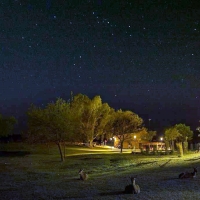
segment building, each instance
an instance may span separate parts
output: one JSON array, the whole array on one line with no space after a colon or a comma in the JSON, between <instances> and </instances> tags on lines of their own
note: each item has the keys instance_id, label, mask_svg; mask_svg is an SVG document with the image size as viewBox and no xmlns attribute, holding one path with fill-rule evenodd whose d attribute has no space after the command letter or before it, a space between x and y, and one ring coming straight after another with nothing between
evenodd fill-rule
<instances>
[{"instance_id":1,"label":"building","mask_svg":"<svg viewBox=\"0 0 200 200\"><path fill-rule=\"evenodd\" d=\"M129 138L131 139L126 139L123 143L123 148L128 149L126 148L135 149L141 149L141 150L145 151L147 150L152 151L156 149L157 150L165 150L165 143L162 141L156 141L150 142L146 140L139 139L135 134L132 134ZM120 148L120 139L119 141L118 137L114 137L114 147L119 148Z\"/></svg>"}]
</instances>

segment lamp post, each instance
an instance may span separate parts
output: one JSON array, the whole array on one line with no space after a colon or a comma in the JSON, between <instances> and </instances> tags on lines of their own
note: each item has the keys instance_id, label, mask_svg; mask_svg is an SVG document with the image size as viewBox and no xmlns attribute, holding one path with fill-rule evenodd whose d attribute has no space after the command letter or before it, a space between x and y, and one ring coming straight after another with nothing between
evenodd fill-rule
<instances>
[{"instance_id":1,"label":"lamp post","mask_svg":"<svg viewBox=\"0 0 200 200\"><path fill-rule=\"evenodd\" d=\"M150 123L151 119L149 117L148 121L149 119L149 131L150 129Z\"/></svg>"},{"instance_id":2,"label":"lamp post","mask_svg":"<svg viewBox=\"0 0 200 200\"><path fill-rule=\"evenodd\" d=\"M113 141L112 143L113 138L111 136L110 140L111 144L111 148L113 148L112 145Z\"/></svg>"},{"instance_id":3,"label":"lamp post","mask_svg":"<svg viewBox=\"0 0 200 200\"><path fill-rule=\"evenodd\" d=\"M113 137L113 147L114 149L115 141L115 137Z\"/></svg>"},{"instance_id":4,"label":"lamp post","mask_svg":"<svg viewBox=\"0 0 200 200\"><path fill-rule=\"evenodd\" d=\"M196 129L199 133L200 131L200 127L199 125ZM200 124L200 119L199 122Z\"/></svg>"},{"instance_id":5,"label":"lamp post","mask_svg":"<svg viewBox=\"0 0 200 200\"><path fill-rule=\"evenodd\" d=\"M135 150L136 140L136 135L134 135L134 148Z\"/></svg>"},{"instance_id":6,"label":"lamp post","mask_svg":"<svg viewBox=\"0 0 200 200\"><path fill-rule=\"evenodd\" d=\"M163 137L160 137L161 143L163 141ZM161 149L163 149L162 144L161 145Z\"/></svg>"}]
</instances>

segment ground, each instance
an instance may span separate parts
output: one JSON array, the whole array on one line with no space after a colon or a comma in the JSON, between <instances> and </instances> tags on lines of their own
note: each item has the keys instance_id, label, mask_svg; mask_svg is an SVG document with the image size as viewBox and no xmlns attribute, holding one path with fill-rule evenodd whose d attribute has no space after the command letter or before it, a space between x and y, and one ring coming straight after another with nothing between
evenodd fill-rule
<instances>
[{"instance_id":1,"label":"ground","mask_svg":"<svg viewBox=\"0 0 200 200\"><path fill-rule=\"evenodd\" d=\"M200 199L200 192L199 188L200 182L200 178L197 173L197 178L185 179L178 179L179 173L186 171L193 171L192 167L199 167L200 154L190 153L181 158L176 155L152 155L148 156L138 154L134 155L127 151L121 154L118 150L114 151L110 149L106 148L70 147L66 148L67 154L65 162L60 162L58 151L55 147L48 149L45 145L41 148L32 145L28 148L21 144L19 144L14 152L10 147L5 151L1 151L0 156L0 200L17 200L57 199L84 200L123 199L131 199L152 200L156 199L169 200ZM130 183L130 176L138 176L136 181L141 189L141 194L123 194L125 186ZM87 181L83 181L79 180L78 172L82 167L88 173L89 177Z\"/></svg>"}]
</instances>

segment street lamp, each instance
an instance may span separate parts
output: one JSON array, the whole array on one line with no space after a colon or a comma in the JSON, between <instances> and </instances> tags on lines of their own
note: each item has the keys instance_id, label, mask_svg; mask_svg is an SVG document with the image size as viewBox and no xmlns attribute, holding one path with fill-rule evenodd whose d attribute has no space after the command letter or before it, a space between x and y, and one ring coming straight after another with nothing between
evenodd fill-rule
<instances>
[{"instance_id":1,"label":"street lamp","mask_svg":"<svg viewBox=\"0 0 200 200\"><path fill-rule=\"evenodd\" d=\"M113 139L113 149L115 145L115 142L116 138L114 136Z\"/></svg>"},{"instance_id":2,"label":"street lamp","mask_svg":"<svg viewBox=\"0 0 200 200\"><path fill-rule=\"evenodd\" d=\"M134 135L134 148L135 150L136 140L136 135Z\"/></svg>"},{"instance_id":3,"label":"street lamp","mask_svg":"<svg viewBox=\"0 0 200 200\"><path fill-rule=\"evenodd\" d=\"M163 141L163 137L160 137L161 142ZM163 149L163 145L161 144L161 149Z\"/></svg>"},{"instance_id":4,"label":"street lamp","mask_svg":"<svg viewBox=\"0 0 200 200\"><path fill-rule=\"evenodd\" d=\"M147 119L149 120L149 131L150 129L150 123L151 119Z\"/></svg>"}]
</instances>

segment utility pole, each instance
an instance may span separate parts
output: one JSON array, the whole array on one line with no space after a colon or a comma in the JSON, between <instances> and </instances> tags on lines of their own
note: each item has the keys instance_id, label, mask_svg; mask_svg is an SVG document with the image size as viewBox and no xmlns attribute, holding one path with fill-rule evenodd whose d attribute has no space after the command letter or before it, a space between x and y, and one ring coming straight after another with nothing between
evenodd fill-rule
<instances>
[{"instance_id":1,"label":"utility pole","mask_svg":"<svg viewBox=\"0 0 200 200\"><path fill-rule=\"evenodd\" d=\"M148 121L149 119L149 127L148 127L150 131L150 123L151 119L149 117Z\"/></svg>"}]
</instances>

